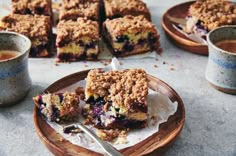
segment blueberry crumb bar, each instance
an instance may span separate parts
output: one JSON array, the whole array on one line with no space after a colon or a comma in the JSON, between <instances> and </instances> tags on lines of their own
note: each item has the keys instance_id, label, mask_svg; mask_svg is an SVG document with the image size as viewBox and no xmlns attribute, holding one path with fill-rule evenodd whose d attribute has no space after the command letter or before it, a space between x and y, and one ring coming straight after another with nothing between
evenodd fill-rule
<instances>
[{"instance_id":1,"label":"blueberry crumb bar","mask_svg":"<svg viewBox=\"0 0 236 156\"><path fill-rule=\"evenodd\" d=\"M111 19L119 17L122 17L126 15L134 15L132 16L144 15L145 17L146 18L151 21L151 16L149 10L146 5L142 0L104 0L105 13L107 18Z\"/></svg>"},{"instance_id":2,"label":"blueberry crumb bar","mask_svg":"<svg viewBox=\"0 0 236 156\"><path fill-rule=\"evenodd\" d=\"M73 121L77 119L78 119L79 107L79 96L74 93L67 92L65 93L51 93L35 96L33 99L35 104L39 109L42 114L50 121L60 123L68 121Z\"/></svg>"},{"instance_id":3,"label":"blueberry crumb bar","mask_svg":"<svg viewBox=\"0 0 236 156\"><path fill-rule=\"evenodd\" d=\"M62 1L61 5L62 4L59 17L61 21L62 20L75 20L79 17L85 17L91 20L99 21L100 5L100 0L63 0Z\"/></svg>"},{"instance_id":4,"label":"blueberry crumb bar","mask_svg":"<svg viewBox=\"0 0 236 156\"><path fill-rule=\"evenodd\" d=\"M32 44L30 52L29 56L33 57L47 57L51 55L50 51L51 45L50 38L52 37L50 16L36 15L27 15L15 14L11 14L6 16L5 16L1 19L0 24L0 30L3 31L11 31L15 32L20 33L26 36L31 40Z\"/></svg>"},{"instance_id":5,"label":"blueberry crumb bar","mask_svg":"<svg viewBox=\"0 0 236 156\"><path fill-rule=\"evenodd\" d=\"M147 103L148 85L147 76L144 70L140 69L135 69L116 71L111 71L105 72L101 70L95 69L89 72L87 77L87 81L85 90L86 104L83 110L83 115L93 124L98 128L107 129L112 129L119 128L117 129L137 128L141 128L146 126L147 122L147 112L148 110Z\"/></svg>"},{"instance_id":6,"label":"blueberry crumb bar","mask_svg":"<svg viewBox=\"0 0 236 156\"><path fill-rule=\"evenodd\" d=\"M51 16L52 14L51 0L12 0L12 12L16 14L30 14L34 15L36 14L40 15Z\"/></svg>"},{"instance_id":7,"label":"blueberry crumb bar","mask_svg":"<svg viewBox=\"0 0 236 156\"><path fill-rule=\"evenodd\" d=\"M98 44L99 42L99 26L97 22L95 21L90 20L86 18L78 18L76 22L71 20L67 21L60 21L58 25L57 26L57 40L56 38L57 53L58 61L61 62L69 62L81 60L96 60L99 52Z\"/></svg>"},{"instance_id":8,"label":"blueberry crumb bar","mask_svg":"<svg viewBox=\"0 0 236 156\"><path fill-rule=\"evenodd\" d=\"M202 36L206 35L208 32L218 27L225 25L232 25L236 24L236 4L228 1L220 0L198 0L195 2L190 6L188 15L186 28L184 28L184 31L188 33L196 33L201 35Z\"/></svg>"},{"instance_id":9,"label":"blueberry crumb bar","mask_svg":"<svg viewBox=\"0 0 236 156\"><path fill-rule=\"evenodd\" d=\"M153 24L149 21L143 16L135 16L127 15L127 16L110 20L111 19L107 19L103 24L103 33L104 38L106 41L109 48L114 55L118 57L121 56L121 57L130 55L143 53L154 50L159 51L160 46L159 41L159 35L154 24Z\"/></svg>"}]
</instances>

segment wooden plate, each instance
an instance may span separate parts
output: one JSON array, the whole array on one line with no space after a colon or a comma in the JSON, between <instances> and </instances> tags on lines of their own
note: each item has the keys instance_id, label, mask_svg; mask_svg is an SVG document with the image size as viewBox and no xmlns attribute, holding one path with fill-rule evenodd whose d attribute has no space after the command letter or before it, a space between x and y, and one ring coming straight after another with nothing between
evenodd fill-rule
<instances>
[{"instance_id":1,"label":"wooden plate","mask_svg":"<svg viewBox=\"0 0 236 156\"><path fill-rule=\"evenodd\" d=\"M188 38L183 34L178 31L173 27L173 22L167 17L169 16L177 18L184 18L187 16L188 10L191 4L192 4L196 1L192 1L188 2L182 3L172 7L165 12L162 18L162 26L165 32L171 41L175 44L182 49L183 49L190 52L202 55L208 55L208 47L192 40Z\"/></svg>"},{"instance_id":2,"label":"wooden plate","mask_svg":"<svg viewBox=\"0 0 236 156\"><path fill-rule=\"evenodd\" d=\"M168 121L160 125L159 131L154 134L143 141L131 147L125 148L120 151L125 155L130 156L145 155L150 153L154 153L156 155L162 155L168 148L177 138L181 131L183 127L185 119L185 112L184 105L179 95L168 85L164 82L148 74L148 79L150 80L149 87L154 90L162 93L170 98L172 102L176 101L178 102L178 106L177 110L175 114L169 117ZM52 153L58 156L76 156L80 155L85 156L93 156L102 155L95 152L76 145L71 144L69 141L63 140L61 141L62 136L49 126L45 120L41 116L37 107L35 107L34 110L34 116L33 114L35 128L38 135L39 135L40 139ZM89 70L87 70L70 75L63 78L57 81L48 87L45 91L52 93L62 89L75 83L86 78Z\"/></svg>"}]
</instances>

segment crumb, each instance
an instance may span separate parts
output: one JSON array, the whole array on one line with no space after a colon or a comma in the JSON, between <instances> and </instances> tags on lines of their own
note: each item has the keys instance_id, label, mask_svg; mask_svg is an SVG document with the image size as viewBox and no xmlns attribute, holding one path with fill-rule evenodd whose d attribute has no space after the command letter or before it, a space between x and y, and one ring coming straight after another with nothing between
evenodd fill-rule
<instances>
[{"instance_id":1,"label":"crumb","mask_svg":"<svg viewBox=\"0 0 236 156\"><path fill-rule=\"evenodd\" d=\"M152 124L153 127L157 122L157 117L153 115L152 117L151 115L151 120L153 121Z\"/></svg>"},{"instance_id":2,"label":"crumb","mask_svg":"<svg viewBox=\"0 0 236 156\"><path fill-rule=\"evenodd\" d=\"M118 63L121 65L123 65L123 63L121 62Z\"/></svg>"},{"instance_id":3,"label":"crumb","mask_svg":"<svg viewBox=\"0 0 236 156\"><path fill-rule=\"evenodd\" d=\"M77 87L75 91L75 92L77 95L84 94L84 90L83 87Z\"/></svg>"},{"instance_id":4,"label":"crumb","mask_svg":"<svg viewBox=\"0 0 236 156\"><path fill-rule=\"evenodd\" d=\"M174 64L171 64L171 66L174 66Z\"/></svg>"},{"instance_id":5,"label":"crumb","mask_svg":"<svg viewBox=\"0 0 236 156\"><path fill-rule=\"evenodd\" d=\"M155 60L158 61L157 57Z\"/></svg>"},{"instance_id":6,"label":"crumb","mask_svg":"<svg viewBox=\"0 0 236 156\"><path fill-rule=\"evenodd\" d=\"M167 62L163 61L163 64L167 64Z\"/></svg>"},{"instance_id":7,"label":"crumb","mask_svg":"<svg viewBox=\"0 0 236 156\"><path fill-rule=\"evenodd\" d=\"M159 66L155 65L154 64L154 68L157 68Z\"/></svg>"},{"instance_id":8,"label":"crumb","mask_svg":"<svg viewBox=\"0 0 236 156\"><path fill-rule=\"evenodd\" d=\"M118 144L127 144L128 143L127 138L127 131L123 130L123 132L122 130L118 137L116 141L113 143L117 145Z\"/></svg>"},{"instance_id":9,"label":"crumb","mask_svg":"<svg viewBox=\"0 0 236 156\"><path fill-rule=\"evenodd\" d=\"M81 101L82 99L84 102L85 98L85 94L80 94L79 96Z\"/></svg>"},{"instance_id":10,"label":"crumb","mask_svg":"<svg viewBox=\"0 0 236 156\"><path fill-rule=\"evenodd\" d=\"M173 70L171 71L176 70L174 68L170 68L170 70Z\"/></svg>"},{"instance_id":11,"label":"crumb","mask_svg":"<svg viewBox=\"0 0 236 156\"><path fill-rule=\"evenodd\" d=\"M88 118L82 122L84 123L82 124L87 125L92 124L91 120Z\"/></svg>"},{"instance_id":12,"label":"crumb","mask_svg":"<svg viewBox=\"0 0 236 156\"><path fill-rule=\"evenodd\" d=\"M114 129L109 129L111 130L97 130L97 132L96 132L98 137L103 140L106 141L112 142L110 141L112 141L119 136L120 132L118 129L112 130Z\"/></svg>"},{"instance_id":13,"label":"crumb","mask_svg":"<svg viewBox=\"0 0 236 156\"><path fill-rule=\"evenodd\" d=\"M86 65L85 63L84 67L88 67L87 63Z\"/></svg>"},{"instance_id":14,"label":"crumb","mask_svg":"<svg viewBox=\"0 0 236 156\"><path fill-rule=\"evenodd\" d=\"M57 139L57 141L62 142L65 140L63 137L61 137Z\"/></svg>"},{"instance_id":15,"label":"crumb","mask_svg":"<svg viewBox=\"0 0 236 156\"><path fill-rule=\"evenodd\" d=\"M59 66L59 63L57 61L53 64L56 66Z\"/></svg>"}]
</instances>

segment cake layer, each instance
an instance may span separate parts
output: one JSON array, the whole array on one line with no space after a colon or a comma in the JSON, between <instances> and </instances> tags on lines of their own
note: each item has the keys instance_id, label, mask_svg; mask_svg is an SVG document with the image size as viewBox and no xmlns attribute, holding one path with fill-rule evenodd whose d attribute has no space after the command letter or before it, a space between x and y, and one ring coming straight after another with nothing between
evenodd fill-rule
<instances>
[{"instance_id":1,"label":"cake layer","mask_svg":"<svg viewBox=\"0 0 236 156\"><path fill-rule=\"evenodd\" d=\"M83 114L89 118L93 124L98 127L107 129L112 128L133 128L142 127L145 125L147 118L147 97L148 91L146 74L144 70L138 69L130 69L132 70L112 71L106 72L99 70L92 70L88 73L86 87L85 91L86 103ZM139 126L135 124L140 123Z\"/></svg>"},{"instance_id":2,"label":"cake layer","mask_svg":"<svg viewBox=\"0 0 236 156\"><path fill-rule=\"evenodd\" d=\"M67 0L63 0L60 12L60 20L75 20L79 17L85 17L91 20L99 21L100 7L100 0L73 0L75 1Z\"/></svg>"},{"instance_id":3,"label":"cake layer","mask_svg":"<svg viewBox=\"0 0 236 156\"><path fill-rule=\"evenodd\" d=\"M89 20L85 18L78 18L76 22L71 20L67 21L60 21L57 27L57 31L58 33L56 41L57 48L58 52L57 56L58 56L59 61L74 61L87 59L92 60L92 59L96 59L99 52L98 44L99 42L99 27L97 22L95 21Z\"/></svg>"},{"instance_id":4,"label":"cake layer","mask_svg":"<svg viewBox=\"0 0 236 156\"><path fill-rule=\"evenodd\" d=\"M32 45L30 53L30 56L35 57L43 57L48 56L50 55L49 51L51 46L50 42L51 34L51 25L50 18L49 16L37 15L25 15L15 14L11 14L2 18L0 24L0 30L11 31L19 33L24 35L30 38Z\"/></svg>"},{"instance_id":5,"label":"cake layer","mask_svg":"<svg viewBox=\"0 0 236 156\"><path fill-rule=\"evenodd\" d=\"M35 14L48 16L52 16L52 13L51 0L12 0L12 12L16 14L30 14L35 15Z\"/></svg>"},{"instance_id":6,"label":"cake layer","mask_svg":"<svg viewBox=\"0 0 236 156\"><path fill-rule=\"evenodd\" d=\"M126 15L131 15L135 16L144 15L150 22L151 20L151 16L149 10L146 5L142 0L104 0L104 4L106 16L107 18L111 19L119 17L122 17Z\"/></svg>"},{"instance_id":7,"label":"cake layer","mask_svg":"<svg viewBox=\"0 0 236 156\"><path fill-rule=\"evenodd\" d=\"M111 20L106 20L103 25L104 29L104 37L107 42L108 46L111 50L114 55L117 56L124 56L136 54L140 53L144 53L148 51L152 51L154 50L159 51L160 44L159 43L159 35L154 25L150 22L143 16L131 16L129 15L122 18L119 18Z\"/></svg>"},{"instance_id":8,"label":"cake layer","mask_svg":"<svg viewBox=\"0 0 236 156\"><path fill-rule=\"evenodd\" d=\"M77 119L78 119L79 107L79 98L77 94L73 93L65 92L67 93L57 93L49 94L51 93L36 96L33 99L36 105L40 110L41 113L50 121L61 123L62 122L69 121L73 121Z\"/></svg>"}]
</instances>

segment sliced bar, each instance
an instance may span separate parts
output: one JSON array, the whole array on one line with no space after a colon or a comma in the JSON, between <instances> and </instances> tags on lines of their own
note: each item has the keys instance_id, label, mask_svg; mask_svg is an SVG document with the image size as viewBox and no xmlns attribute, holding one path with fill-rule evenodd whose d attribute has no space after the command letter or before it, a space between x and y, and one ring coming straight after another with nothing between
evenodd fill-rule
<instances>
[{"instance_id":1,"label":"sliced bar","mask_svg":"<svg viewBox=\"0 0 236 156\"><path fill-rule=\"evenodd\" d=\"M86 100L86 104L83 111L83 115L97 127L107 129L112 129L119 128L117 129L137 128L141 128L146 126L147 120L147 113L148 109L147 104L147 99L148 89L147 76L144 70L139 69L135 69L118 71L113 71L103 72L105 71L94 69L96 70L91 70L88 74L85 92Z\"/></svg>"},{"instance_id":2,"label":"sliced bar","mask_svg":"<svg viewBox=\"0 0 236 156\"><path fill-rule=\"evenodd\" d=\"M104 4L106 16L107 18L111 19L119 17L122 17L126 15L134 15L132 16L144 15L147 19L151 21L151 15L148 8L147 7L145 3L141 0L104 0Z\"/></svg>"},{"instance_id":3,"label":"sliced bar","mask_svg":"<svg viewBox=\"0 0 236 156\"><path fill-rule=\"evenodd\" d=\"M66 0L62 0L62 4L60 12L60 17L59 15L60 20L77 20L78 17L86 17L91 20L99 21L100 5L100 0Z\"/></svg>"},{"instance_id":4,"label":"sliced bar","mask_svg":"<svg viewBox=\"0 0 236 156\"><path fill-rule=\"evenodd\" d=\"M11 31L23 34L31 39L32 45L30 53L31 58L32 57L46 57L50 55L50 50L51 46L50 39L52 35L51 28L51 23L50 18L49 16L37 15L25 15L15 14L11 14L2 18L0 24L0 30Z\"/></svg>"},{"instance_id":5,"label":"sliced bar","mask_svg":"<svg viewBox=\"0 0 236 156\"><path fill-rule=\"evenodd\" d=\"M50 16L52 15L52 11L51 0L12 0L12 12L16 14L30 14L34 15L36 14L41 15Z\"/></svg>"},{"instance_id":6,"label":"sliced bar","mask_svg":"<svg viewBox=\"0 0 236 156\"><path fill-rule=\"evenodd\" d=\"M56 38L57 53L58 61L61 62L69 62L81 60L93 60L97 59L97 56L99 52L99 46L98 48L99 38L99 27L97 22L95 21L89 20L85 18L78 18L76 22L71 20L67 21L60 21L57 27L57 40Z\"/></svg>"},{"instance_id":7,"label":"sliced bar","mask_svg":"<svg viewBox=\"0 0 236 156\"><path fill-rule=\"evenodd\" d=\"M143 53L154 50L159 51L160 46L159 41L159 35L154 25L143 16L132 16L128 15L121 18L112 19L112 20L107 19L103 24L103 28L104 38L106 41L113 54L118 57L121 56L121 57L130 55Z\"/></svg>"},{"instance_id":8,"label":"sliced bar","mask_svg":"<svg viewBox=\"0 0 236 156\"><path fill-rule=\"evenodd\" d=\"M72 121L78 119L79 109L79 97L75 93L71 93L67 92L65 93L55 93L51 94L51 93L40 95L37 96L33 98L35 105L39 108L41 113L47 118L47 120L54 122L63 123L61 122Z\"/></svg>"}]
</instances>

